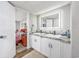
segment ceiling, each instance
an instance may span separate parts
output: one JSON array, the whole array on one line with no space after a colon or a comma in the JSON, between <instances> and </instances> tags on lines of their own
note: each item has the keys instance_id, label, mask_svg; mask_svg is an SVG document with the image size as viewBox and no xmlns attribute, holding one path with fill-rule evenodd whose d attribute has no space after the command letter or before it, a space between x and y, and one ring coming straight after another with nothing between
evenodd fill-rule
<instances>
[{"instance_id":1,"label":"ceiling","mask_svg":"<svg viewBox=\"0 0 79 59\"><path fill-rule=\"evenodd\" d=\"M22 8L32 13L36 13L42 10L44 10L48 8L52 7L52 8L64 3L68 2L66 1L11 1L11 2L14 6Z\"/></svg>"}]
</instances>

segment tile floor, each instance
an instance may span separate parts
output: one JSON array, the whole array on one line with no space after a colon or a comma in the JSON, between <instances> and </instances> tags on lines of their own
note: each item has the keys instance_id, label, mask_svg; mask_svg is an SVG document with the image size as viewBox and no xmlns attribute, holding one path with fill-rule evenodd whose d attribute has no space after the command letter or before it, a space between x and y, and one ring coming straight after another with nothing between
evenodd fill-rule
<instances>
[{"instance_id":1,"label":"tile floor","mask_svg":"<svg viewBox=\"0 0 79 59\"><path fill-rule=\"evenodd\" d=\"M28 49L25 47L21 45L23 44L19 43L17 47L16 45L16 53L18 53L22 51Z\"/></svg>"},{"instance_id":2,"label":"tile floor","mask_svg":"<svg viewBox=\"0 0 79 59\"><path fill-rule=\"evenodd\" d=\"M47 57L38 52L34 50L33 50L21 58L45 58Z\"/></svg>"},{"instance_id":3,"label":"tile floor","mask_svg":"<svg viewBox=\"0 0 79 59\"><path fill-rule=\"evenodd\" d=\"M17 55L13 58L21 58L33 50L32 48L28 49L22 51L18 53L15 54Z\"/></svg>"},{"instance_id":4,"label":"tile floor","mask_svg":"<svg viewBox=\"0 0 79 59\"><path fill-rule=\"evenodd\" d=\"M37 51L32 48L28 49L22 51L18 53L15 54L17 55L13 58L47 58L47 57Z\"/></svg>"},{"instance_id":5,"label":"tile floor","mask_svg":"<svg viewBox=\"0 0 79 59\"><path fill-rule=\"evenodd\" d=\"M45 56L33 49L32 48L28 49L25 47L21 45L23 44L18 44L18 46L16 46L16 54L15 58L46 58L46 56Z\"/></svg>"}]
</instances>

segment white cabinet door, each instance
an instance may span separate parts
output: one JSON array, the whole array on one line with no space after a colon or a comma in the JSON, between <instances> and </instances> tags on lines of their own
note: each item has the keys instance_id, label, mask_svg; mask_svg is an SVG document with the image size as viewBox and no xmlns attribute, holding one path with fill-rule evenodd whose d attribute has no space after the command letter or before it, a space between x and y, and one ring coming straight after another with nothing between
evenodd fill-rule
<instances>
[{"instance_id":1,"label":"white cabinet door","mask_svg":"<svg viewBox=\"0 0 79 59\"><path fill-rule=\"evenodd\" d=\"M41 41L41 53L48 57L49 57L50 53L50 50L49 45L50 39L46 38L42 38Z\"/></svg>"},{"instance_id":2,"label":"white cabinet door","mask_svg":"<svg viewBox=\"0 0 79 59\"><path fill-rule=\"evenodd\" d=\"M61 51L61 58L71 58L71 44L67 43L61 42L60 46L61 48L60 53Z\"/></svg>"},{"instance_id":3,"label":"white cabinet door","mask_svg":"<svg viewBox=\"0 0 79 59\"><path fill-rule=\"evenodd\" d=\"M34 40L34 35L31 35L31 45L33 49L35 47Z\"/></svg>"},{"instance_id":4,"label":"white cabinet door","mask_svg":"<svg viewBox=\"0 0 79 59\"><path fill-rule=\"evenodd\" d=\"M50 44L51 51L50 49L51 53L50 51L50 57L53 58L59 58L60 56L60 41L54 40L52 40L50 41L51 45Z\"/></svg>"},{"instance_id":5,"label":"white cabinet door","mask_svg":"<svg viewBox=\"0 0 79 59\"><path fill-rule=\"evenodd\" d=\"M0 0L0 58L6 58L10 57L8 58L14 57L15 53L16 55L16 50L15 45L16 47L15 38L15 8L12 6L7 2L1 2Z\"/></svg>"},{"instance_id":6,"label":"white cabinet door","mask_svg":"<svg viewBox=\"0 0 79 59\"><path fill-rule=\"evenodd\" d=\"M38 36L32 35L32 48L33 48L38 51L40 51L40 37Z\"/></svg>"}]
</instances>

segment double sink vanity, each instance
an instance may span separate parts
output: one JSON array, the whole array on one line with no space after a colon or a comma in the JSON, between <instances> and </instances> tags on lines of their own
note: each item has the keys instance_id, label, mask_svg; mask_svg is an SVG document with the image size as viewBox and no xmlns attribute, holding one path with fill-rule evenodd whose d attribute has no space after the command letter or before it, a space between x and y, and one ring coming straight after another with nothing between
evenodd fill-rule
<instances>
[{"instance_id":1,"label":"double sink vanity","mask_svg":"<svg viewBox=\"0 0 79 59\"><path fill-rule=\"evenodd\" d=\"M34 32L30 34L31 45L33 45L31 47L37 51L41 53L47 57L52 58L67 58L71 57L71 40L70 36L71 38L70 33L70 14L69 16L70 12L69 14L70 10L70 5L65 6L63 7L56 10L53 10L40 15L38 15L37 21L36 25L35 23L31 24L35 26L32 26L32 32ZM65 10L64 8L65 7ZM38 28L35 28L36 27Z\"/></svg>"},{"instance_id":2,"label":"double sink vanity","mask_svg":"<svg viewBox=\"0 0 79 59\"><path fill-rule=\"evenodd\" d=\"M62 57L66 58L64 57L68 58L66 57L72 57L70 56L71 54L70 47L71 49L70 44L70 38L69 38L65 36L59 35L49 34L41 32L33 32L35 33L31 33L31 34L32 48L41 53L47 57L52 58L64 58Z\"/></svg>"}]
</instances>

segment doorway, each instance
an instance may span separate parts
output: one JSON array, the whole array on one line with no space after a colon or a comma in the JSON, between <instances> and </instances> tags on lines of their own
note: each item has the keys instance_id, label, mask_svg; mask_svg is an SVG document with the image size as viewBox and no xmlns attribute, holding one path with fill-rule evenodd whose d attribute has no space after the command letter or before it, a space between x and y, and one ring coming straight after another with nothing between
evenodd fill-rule
<instances>
[{"instance_id":1,"label":"doorway","mask_svg":"<svg viewBox=\"0 0 79 59\"><path fill-rule=\"evenodd\" d=\"M15 32L16 36L16 54L21 52L22 51L27 49L27 30L25 21L16 21L16 34Z\"/></svg>"}]
</instances>

